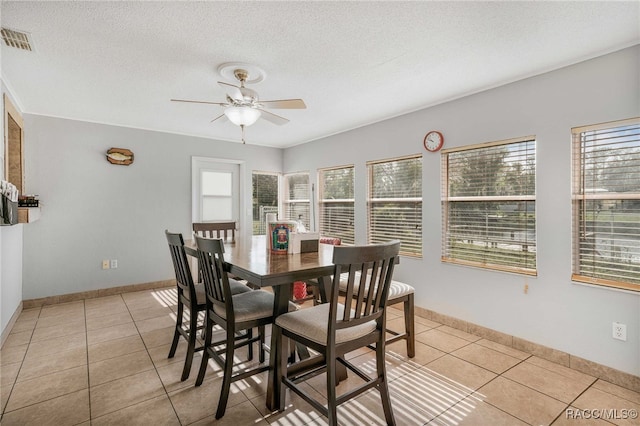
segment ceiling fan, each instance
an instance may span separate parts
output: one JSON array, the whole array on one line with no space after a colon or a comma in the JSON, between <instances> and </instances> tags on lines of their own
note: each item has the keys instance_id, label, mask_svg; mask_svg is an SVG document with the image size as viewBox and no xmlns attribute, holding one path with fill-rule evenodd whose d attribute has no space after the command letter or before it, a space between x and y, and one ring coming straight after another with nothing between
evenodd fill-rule
<instances>
[{"instance_id":1,"label":"ceiling fan","mask_svg":"<svg viewBox=\"0 0 640 426\"><path fill-rule=\"evenodd\" d=\"M170 101L179 102L219 105L224 108L223 113L210 121L212 122L219 120L229 120L234 124L241 127L242 133L242 142L245 143L244 132L244 127L254 124L260 117L276 125L283 125L290 121L286 118L268 111L264 108L275 109L306 109L303 99L260 100L257 92L249 88L245 87L245 83L249 81L255 82L262 81L264 74L258 71L260 75L249 80L249 71L244 68L233 68L233 76L240 82L239 86L234 84L218 81L218 84L227 90L226 98L226 102L214 102L193 100L173 99Z\"/></svg>"}]
</instances>

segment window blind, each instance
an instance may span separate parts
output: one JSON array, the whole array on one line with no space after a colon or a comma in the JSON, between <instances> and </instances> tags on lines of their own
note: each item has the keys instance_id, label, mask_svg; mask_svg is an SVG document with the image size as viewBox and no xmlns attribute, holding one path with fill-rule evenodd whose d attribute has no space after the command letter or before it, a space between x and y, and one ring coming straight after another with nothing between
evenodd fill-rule
<instances>
[{"instance_id":1,"label":"window blind","mask_svg":"<svg viewBox=\"0 0 640 426\"><path fill-rule=\"evenodd\" d=\"M534 275L536 271L535 151L536 145L534 136L513 139L451 150L444 150L441 157L443 230L442 235L442 261Z\"/></svg>"},{"instance_id":2,"label":"window blind","mask_svg":"<svg viewBox=\"0 0 640 426\"><path fill-rule=\"evenodd\" d=\"M318 171L319 191L319 231L322 236L336 238L340 238L343 244L354 244L354 166L348 166L339 168L323 169Z\"/></svg>"},{"instance_id":3,"label":"window blind","mask_svg":"<svg viewBox=\"0 0 640 426\"><path fill-rule=\"evenodd\" d=\"M309 173L297 173L284 175L285 196L283 203L285 220L300 221L304 224L307 230L311 230L310 223L310 194Z\"/></svg>"},{"instance_id":4,"label":"window blind","mask_svg":"<svg viewBox=\"0 0 640 426\"><path fill-rule=\"evenodd\" d=\"M640 291L640 118L573 129L573 251L573 280Z\"/></svg>"},{"instance_id":5,"label":"window blind","mask_svg":"<svg viewBox=\"0 0 640 426\"><path fill-rule=\"evenodd\" d=\"M422 156L413 156L408 158L394 159L367 163L369 175L368 222L368 243L380 243L395 239L401 240L401 254L418 257L422 256Z\"/></svg>"},{"instance_id":6,"label":"window blind","mask_svg":"<svg viewBox=\"0 0 640 426\"><path fill-rule=\"evenodd\" d=\"M252 177L252 190L253 194L252 199L253 206L252 210L253 220L253 235L264 235L266 231L266 214L271 213L278 214L278 175L274 173L269 173L253 172Z\"/></svg>"}]
</instances>

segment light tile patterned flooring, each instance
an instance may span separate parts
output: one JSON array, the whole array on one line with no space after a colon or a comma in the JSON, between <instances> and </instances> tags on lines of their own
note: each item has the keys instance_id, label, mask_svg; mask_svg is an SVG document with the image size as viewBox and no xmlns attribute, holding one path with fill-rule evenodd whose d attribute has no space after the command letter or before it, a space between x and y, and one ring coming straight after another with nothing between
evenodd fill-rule
<instances>
[{"instance_id":1,"label":"light tile patterned flooring","mask_svg":"<svg viewBox=\"0 0 640 426\"><path fill-rule=\"evenodd\" d=\"M327 421L302 400L287 393L287 410L270 414L265 408L266 372L233 385L225 417L219 421L214 419L221 380L220 369L211 365L202 387L193 387L201 356L196 354L190 378L184 382L179 381L186 347L183 338L174 359L167 358L175 321L175 289L163 289L117 295L26 310L20 315L0 353L2 425L208 425L323 425ZM407 359L404 341L388 346L387 365L395 417L398 425L608 425L640 425L640 420L629 418L640 409L640 394L533 356L422 318L416 317L417 353L415 358ZM339 408L339 422L344 425L385 424L378 393L371 391ZM373 351L364 350L350 354L351 361L370 371L374 369ZM308 382L308 390L319 396L326 395L322 374ZM402 327L401 310L389 309L390 326ZM607 420L592 418L599 413L581 410L606 409ZM351 377L338 387L339 393L360 379Z\"/></svg>"}]
</instances>

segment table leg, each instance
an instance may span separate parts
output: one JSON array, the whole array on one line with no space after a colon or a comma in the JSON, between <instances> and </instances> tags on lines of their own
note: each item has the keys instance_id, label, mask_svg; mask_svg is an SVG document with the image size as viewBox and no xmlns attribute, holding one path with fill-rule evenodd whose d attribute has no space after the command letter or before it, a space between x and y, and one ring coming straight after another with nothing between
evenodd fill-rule
<instances>
[{"instance_id":1,"label":"table leg","mask_svg":"<svg viewBox=\"0 0 640 426\"><path fill-rule=\"evenodd\" d=\"M282 347L281 343L282 337L281 333L278 327L272 326L270 354L269 365L270 363L266 401L266 405L269 410L274 411L279 409L280 401L280 392L282 384L279 378L281 375L281 365L280 360L282 356L287 357L289 353L282 353ZM287 312L291 287L290 283L283 285L277 285L272 287L274 291L274 318Z\"/></svg>"}]
</instances>

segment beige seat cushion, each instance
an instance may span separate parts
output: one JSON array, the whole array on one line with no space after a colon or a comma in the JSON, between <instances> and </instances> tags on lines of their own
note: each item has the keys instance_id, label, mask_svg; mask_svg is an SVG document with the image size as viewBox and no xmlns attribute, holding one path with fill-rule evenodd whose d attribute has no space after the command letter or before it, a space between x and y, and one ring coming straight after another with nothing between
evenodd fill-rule
<instances>
[{"instance_id":1,"label":"beige seat cushion","mask_svg":"<svg viewBox=\"0 0 640 426\"><path fill-rule=\"evenodd\" d=\"M326 345L327 341L328 325L328 320L330 304L327 303L277 316L275 323L279 326L303 336L315 342ZM376 321L370 321L360 325L336 331L336 342L341 343L362 337L376 330ZM342 317L344 310L344 305L339 304L337 317Z\"/></svg>"},{"instance_id":2,"label":"beige seat cushion","mask_svg":"<svg viewBox=\"0 0 640 426\"><path fill-rule=\"evenodd\" d=\"M388 300L390 300L411 294L415 291L413 287L405 283L393 280L392 281L389 288ZM347 274L343 274L341 278L339 290L342 292L345 292L347 287ZM359 285L360 274L356 272L355 277L354 292L358 291Z\"/></svg>"},{"instance_id":3,"label":"beige seat cushion","mask_svg":"<svg viewBox=\"0 0 640 426\"><path fill-rule=\"evenodd\" d=\"M254 291L253 290L243 283L234 279L230 278L229 277L230 290L233 295L247 292Z\"/></svg>"},{"instance_id":4,"label":"beige seat cushion","mask_svg":"<svg viewBox=\"0 0 640 426\"><path fill-rule=\"evenodd\" d=\"M238 281L233 279L229 279L230 289L233 295L252 291L253 290L242 283ZM206 302L205 289L204 284L200 283L195 284L195 288L197 300L196 303L199 305L204 305ZM185 293L187 297L188 299L188 294Z\"/></svg>"},{"instance_id":5,"label":"beige seat cushion","mask_svg":"<svg viewBox=\"0 0 640 426\"><path fill-rule=\"evenodd\" d=\"M235 315L235 320L239 322L270 317L273 315L274 303L274 298L272 293L260 290L256 290L233 295L233 304ZM214 312L221 317L226 319L226 311L224 306L214 305Z\"/></svg>"},{"instance_id":6,"label":"beige seat cushion","mask_svg":"<svg viewBox=\"0 0 640 426\"><path fill-rule=\"evenodd\" d=\"M249 292L245 292L233 295L233 303L236 321L249 321L254 319L272 317L274 308L274 297L272 293L261 290L250 290ZM224 307L219 305L214 305L214 312L226 320L226 311ZM299 307L290 301L288 308L290 312L297 310Z\"/></svg>"}]
</instances>

